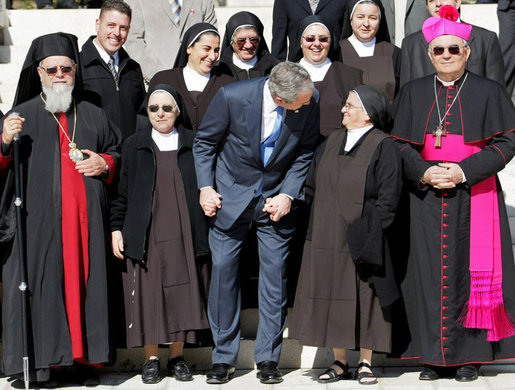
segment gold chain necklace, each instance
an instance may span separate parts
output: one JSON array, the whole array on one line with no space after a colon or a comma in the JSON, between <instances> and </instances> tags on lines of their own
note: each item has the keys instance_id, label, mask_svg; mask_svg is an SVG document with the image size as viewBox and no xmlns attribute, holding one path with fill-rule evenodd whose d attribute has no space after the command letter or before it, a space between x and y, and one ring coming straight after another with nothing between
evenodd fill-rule
<instances>
[{"instance_id":1,"label":"gold chain necklace","mask_svg":"<svg viewBox=\"0 0 515 390\"><path fill-rule=\"evenodd\" d=\"M70 138L61 124L53 112L51 114L58 124L59 127L68 140L69 142L68 146L70 147L69 156L72 161L76 163L82 161L84 157L83 153L79 150L74 142L75 135L76 131L77 114L75 101L73 99L74 109L74 122L72 138ZM46 101L40 92L40 97L46 106Z\"/></svg>"}]
</instances>

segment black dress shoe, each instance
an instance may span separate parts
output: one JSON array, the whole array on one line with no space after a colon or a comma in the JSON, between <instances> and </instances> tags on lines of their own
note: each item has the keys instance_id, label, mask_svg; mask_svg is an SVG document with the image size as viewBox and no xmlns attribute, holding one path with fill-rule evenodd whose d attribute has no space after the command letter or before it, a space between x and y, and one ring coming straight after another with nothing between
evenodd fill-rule
<instances>
[{"instance_id":1,"label":"black dress shoe","mask_svg":"<svg viewBox=\"0 0 515 390\"><path fill-rule=\"evenodd\" d=\"M468 365L464 365L459 367L456 372L455 377L456 381L463 382L468 382L476 380L478 377L478 370L479 366L477 365L470 364Z\"/></svg>"},{"instance_id":2,"label":"black dress shoe","mask_svg":"<svg viewBox=\"0 0 515 390\"><path fill-rule=\"evenodd\" d=\"M235 367L228 364L222 363L214 363L211 370L207 373L207 377L206 382L209 384L220 384L227 383L232 376L235 372Z\"/></svg>"},{"instance_id":3,"label":"black dress shoe","mask_svg":"<svg viewBox=\"0 0 515 390\"><path fill-rule=\"evenodd\" d=\"M274 384L279 383L283 381L282 375L277 367L277 363L273 361L265 361L257 364L257 368L258 370L256 375L260 382L266 384Z\"/></svg>"},{"instance_id":4,"label":"black dress shoe","mask_svg":"<svg viewBox=\"0 0 515 390\"><path fill-rule=\"evenodd\" d=\"M169 376L173 376L176 380L181 381L190 381L194 379L187 365L184 360L184 356L179 356L172 359L168 359L167 368Z\"/></svg>"},{"instance_id":5,"label":"black dress shoe","mask_svg":"<svg viewBox=\"0 0 515 390\"><path fill-rule=\"evenodd\" d=\"M424 365L424 367L421 372L419 376L419 380L424 380L429 381L436 380L440 378L440 375L436 367L433 367L428 365Z\"/></svg>"},{"instance_id":6,"label":"black dress shoe","mask_svg":"<svg viewBox=\"0 0 515 390\"><path fill-rule=\"evenodd\" d=\"M75 373L78 380L81 385L88 387L94 387L99 385L100 381L98 376L93 366L88 365L84 364L76 363L75 366Z\"/></svg>"},{"instance_id":7,"label":"black dress shoe","mask_svg":"<svg viewBox=\"0 0 515 390\"><path fill-rule=\"evenodd\" d=\"M160 382L160 363L159 359L151 359L146 362L143 366L142 373L142 382L146 384L154 384Z\"/></svg>"}]
</instances>

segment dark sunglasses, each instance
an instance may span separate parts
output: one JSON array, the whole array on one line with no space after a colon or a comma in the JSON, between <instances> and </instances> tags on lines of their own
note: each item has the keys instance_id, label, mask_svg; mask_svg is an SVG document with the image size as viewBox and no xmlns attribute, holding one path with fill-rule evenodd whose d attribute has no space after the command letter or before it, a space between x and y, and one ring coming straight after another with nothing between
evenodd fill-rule
<instances>
[{"instance_id":1,"label":"dark sunglasses","mask_svg":"<svg viewBox=\"0 0 515 390\"><path fill-rule=\"evenodd\" d=\"M325 43L329 42L329 36L304 36L303 38L306 42L311 43L315 42L316 40L317 38L320 43Z\"/></svg>"},{"instance_id":2,"label":"dark sunglasses","mask_svg":"<svg viewBox=\"0 0 515 390\"><path fill-rule=\"evenodd\" d=\"M57 74L59 68L61 70L62 74L68 74L72 72L73 70L73 66L60 66L58 67L47 67L49 68L39 67L42 69L49 75L53 75Z\"/></svg>"},{"instance_id":3,"label":"dark sunglasses","mask_svg":"<svg viewBox=\"0 0 515 390\"><path fill-rule=\"evenodd\" d=\"M171 105L161 105L163 106L155 105L150 105L149 107L148 105L148 110L153 113L154 113L158 112L161 107L165 113L166 112L168 113L173 111L174 109L175 108Z\"/></svg>"},{"instance_id":4,"label":"dark sunglasses","mask_svg":"<svg viewBox=\"0 0 515 390\"><path fill-rule=\"evenodd\" d=\"M452 45L448 47L442 47L438 46L433 48L432 51L435 56L440 56L444 54L446 48L448 50L451 55L459 55L461 51L461 47L457 45Z\"/></svg>"},{"instance_id":5,"label":"dark sunglasses","mask_svg":"<svg viewBox=\"0 0 515 390\"><path fill-rule=\"evenodd\" d=\"M238 38L234 41L238 47L240 49L244 47L247 41L248 40L253 46L257 46L259 44L260 40L260 38L258 37L253 37L249 38Z\"/></svg>"}]
</instances>

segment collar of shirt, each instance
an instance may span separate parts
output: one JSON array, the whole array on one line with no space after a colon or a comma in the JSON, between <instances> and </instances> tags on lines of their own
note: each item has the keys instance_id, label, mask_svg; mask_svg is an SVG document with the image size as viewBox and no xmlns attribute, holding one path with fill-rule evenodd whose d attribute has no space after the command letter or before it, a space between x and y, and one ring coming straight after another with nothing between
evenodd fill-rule
<instances>
[{"instance_id":1,"label":"collar of shirt","mask_svg":"<svg viewBox=\"0 0 515 390\"><path fill-rule=\"evenodd\" d=\"M196 71L187 65L183 69L183 75L186 86L189 91L198 91L202 92L209 81L210 77L210 73L206 75L200 74Z\"/></svg>"},{"instance_id":2,"label":"collar of shirt","mask_svg":"<svg viewBox=\"0 0 515 390\"><path fill-rule=\"evenodd\" d=\"M257 56L254 56L251 60L247 61L242 60L235 54L237 53L233 53L232 60L234 65L237 67L241 69L248 70L254 67L258 61Z\"/></svg>"},{"instance_id":3,"label":"collar of shirt","mask_svg":"<svg viewBox=\"0 0 515 390\"><path fill-rule=\"evenodd\" d=\"M375 37L370 41L365 43L358 40L354 34L352 34L348 39L351 44L354 48L360 57L366 57L373 56L376 42L376 38Z\"/></svg>"},{"instance_id":4,"label":"collar of shirt","mask_svg":"<svg viewBox=\"0 0 515 390\"><path fill-rule=\"evenodd\" d=\"M303 66L309 73L312 81L315 82L322 81L325 77L325 76L331 65L331 61L327 58L325 62L321 64L312 64L308 62L303 58L298 63Z\"/></svg>"},{"instance_id":5,"label":"collar of shirt","mask_svg":"<svg viewBox=\"0 0 515 390\"><path fill-rule=\"evenodd\" d=\"M263 142L270 135L273 130L277 117L277 113L276 109L278 106L275 102L270 92L269 87L269 81L267 80L264 85L263 90L262 118L261 135L260 142Z\"/></svg>"},{"instance_id":6,"label":"collar of shirt","mask_svg":"<svg viewBox=\"0 0 515 390\"><path fill-rule=\"evenodd\" d=\"M169 151L178 149L178 130L174 127L173 131L169 133L161 133L153 128L152 131L152 138L155 143L160 151Z\"/></svg>"},{"instance_id":7,"label":"collar of shirt","mask_svg":"<svg viewBox=\"0 0 515 390\"><path fill-rule=\"evenodd\" d=\"M344 148L345 152L347 152L351 150L363 135L373 128L373 124L365 127L353 129L351 130L347 130L347 138L346 143Z\"/></svg>"},{"instance_id":8,"label":"collar of shirt","mask_svg":"<svg viewBox=\"0 0 515 390\"><path fill-rule=\"evenodd\" d=\"M93 43L97 50L102 60L103 60L107 65L110 59L110 56L100 45L97 40L97 38L93 39ZM119 71L119 55L118 51L113 54L116 70Z\"/></svg>"},{"instance_id":9,"label":"collar of shirt","mask_svg":"<svg viewBox=\"0 0 515 390\"><path fill-rule=\"evenodd\" d=\"M451 81L445 81L438 77L438 74L436 77L439 82L445 87L453 86L456 82L462 78L465 72L463 72L459 77Z\"/></svg>"}]
</instances>

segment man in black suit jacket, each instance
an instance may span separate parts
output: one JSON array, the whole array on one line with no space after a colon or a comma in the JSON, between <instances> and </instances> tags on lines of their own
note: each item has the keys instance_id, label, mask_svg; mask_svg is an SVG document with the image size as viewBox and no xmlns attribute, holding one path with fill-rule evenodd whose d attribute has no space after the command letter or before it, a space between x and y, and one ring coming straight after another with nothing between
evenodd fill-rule
<instances>
[{"instance_id":1,"label":"man in black suit jacket","mask_svg":"<svg viewBox=\"0 0 515 390\"><path fill-rule=\"evenodd\" d=\"M259 285L259 322L254 354L260 382L270 384L281 382L282 378L277 368L282 346L282 335L286 321L286 261L289 250L289 243L295 228L294 217L290 211L293 199L302 199L302 188L319 136L319 116L318 95L307 71L300 65L284 61L273 68L269 78L257 78L230 84L221 88L211 102L196 136L193 150L200 194L200 203L207 217L211 217L209 240L213 263L208 305L208 315L215 345L212 354L213 369L207 374L207 383L216 384L225 383L234 372L234 365L238 356L240 339L240 287L238 275L241 248L251 224L256 226L260 264Z\"/></svg>"},{"instance_id":2,"label":"man in black suit jacket","mask_svg":"<svg viewBox=\"0 0 515 390\"><path fill-rule=\"evenodd\" d=\"M300 42L294 42L297 38L297 29L300 21L310 15L317 15L323 18L326 25L330 30L332 37L333 46L328 58L332 60L338 60L339 50L339 39L342 31L344 10L348 0L319 0L314 12L311 7L309 0L275 0L273 9L272 46L272 50L271 54L279 60L284 61L287 57L289 61L296 62L302 58L302 53L300 47Z\"/></svg>"},{"instance_id":3,"label":"man in black suit jacket","mask_svg":"<svg viewBox=\"0 0 515 390\"><path fill-rule=\"evenodd\" d=\"M130 6L126 2L109 0L102 5L99 17L96 21L96 36L91 36L82 47L80 58L81 73L84 87L84 99L102 108L110 121L118 127L124 140L136 131L136 116L145 96L145 89L140 65L130 57L122 47L126 40L129 32L132 14ZM114 72L110 69L109 61L113 62Z\"/></svg>"},{"instance_id":4,"label":"man in black suit jacket","mask_svg":"<svg viewBox=\"0 0 515 390\"><path fill-rule=\"evenodd\" d=\"M505 79L509 95L513 94L515 83L515 39L514 41L515 33L515 0L499 0L497 13L499 22L499 41L502 51L506 73L505 74Z\"/></svg>"},{"instance_id":5,"label":"man in black suit jacket","mask_svg":"<svg viewBox=\"0 0 515 390\"><path fill-rule=\"evenodd\" d=\"M475 74L489 78L499 82L504 86L505 85L503 60L499 42L495 33L477 26L473 26L468 43L471 49L471 54L467 63L467 69ZM401 69L400 82L401 86L410 81L434 73L434 68L427 53L427 44L421 30L408 36L403 40L401 52ZM461 0L426 0L427 7L430 14L435 17L439 17L438 11L442 5L451 5L458 9L461 4Z\"/></svg>"}]
</instances>

